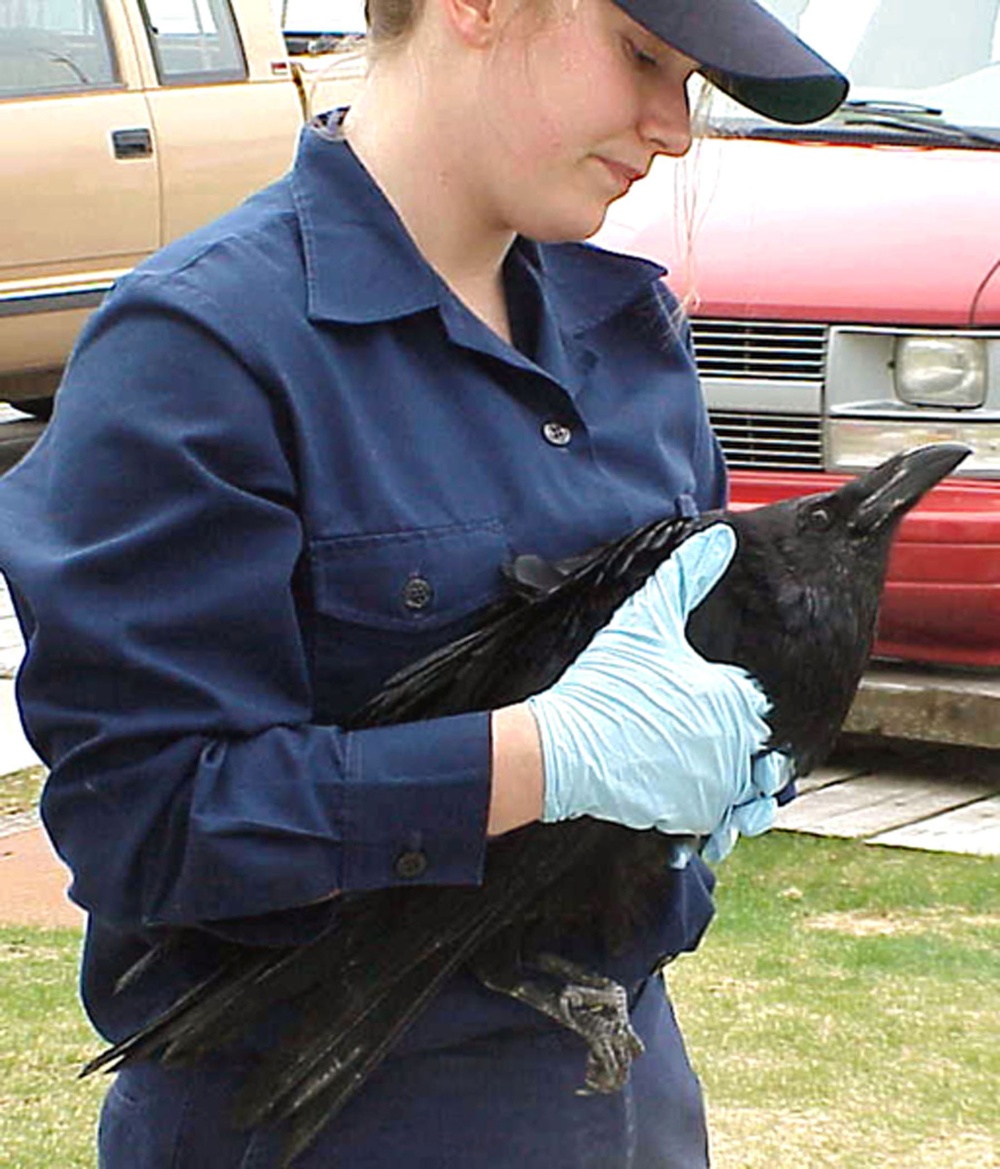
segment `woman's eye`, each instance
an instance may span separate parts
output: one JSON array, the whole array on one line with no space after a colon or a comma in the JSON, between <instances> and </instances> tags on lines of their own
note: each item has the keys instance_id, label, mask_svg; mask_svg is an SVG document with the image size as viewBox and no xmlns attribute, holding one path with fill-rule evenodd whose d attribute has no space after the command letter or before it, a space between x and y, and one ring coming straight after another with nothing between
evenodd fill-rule
<instances>
[{"instance_id":1,"label":"woman's eye","mask_svg":"<svg viewBox=\"0 0 1000 1169\"><path fill-rule=\"evenodd\" d=\"M658 68L659 64L657 58L646 52L630 40L626 42L629 53L635 62L643 68L654 69Z\"/></svg>"}]
</instances>

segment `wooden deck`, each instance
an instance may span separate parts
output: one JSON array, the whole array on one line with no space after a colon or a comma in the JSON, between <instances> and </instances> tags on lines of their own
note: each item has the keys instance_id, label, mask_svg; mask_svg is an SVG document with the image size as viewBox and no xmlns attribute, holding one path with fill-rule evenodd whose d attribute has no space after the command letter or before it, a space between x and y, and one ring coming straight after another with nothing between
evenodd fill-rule
<instances>
[{"instance_id":1,"label":"wooden deck","mask_svg":"<svg viewBox=\"0 0 1000 1169\"><path fill-rule=\"evenodd\" d=\"M830 765L799 782L799 798L779 811L776 827L817 835L854 838L874 844L1000 857L1000 752L928 747L899 751L856 744Z\"/></svg>"}]
</instances>

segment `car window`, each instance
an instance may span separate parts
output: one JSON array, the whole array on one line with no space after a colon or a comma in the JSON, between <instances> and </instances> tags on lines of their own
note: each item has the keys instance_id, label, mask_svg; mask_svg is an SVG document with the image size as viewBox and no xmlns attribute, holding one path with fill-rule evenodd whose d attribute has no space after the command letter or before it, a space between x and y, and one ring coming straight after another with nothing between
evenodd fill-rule
<instances>
[{"instance_id":1,"label":"car window","mask_svg":"<svg viewBox=\"0 0 1000 1169\"><path fill-rule=\"evenodd\" d=\"M0 97L29 95L71 90L109 88L117 83L118 75L101 8L96 0L34 0L29 4L0 4Z\"/></svg>"},{"instance_id":2,"label":"car window","mask_svg":"<svg viewBox=\"0 0 1000 1169\"><path fill-rule=\"evenodd\" d=\"M272 0L276 14L283 30L290 32L306 32L337 35L359 35L365 32L364 0Z\"/></svg>"},{"instance_id":3,"label":"car window","mask_svg":"<svg viewBox=\"0 0 1000 1169\"><path fill-rule=\"evenodd\" d=\"M143 7L159 80L166 85L241 80L247 76L245 59L228 0L144 0Z\"/></svg>"}]
</instances>

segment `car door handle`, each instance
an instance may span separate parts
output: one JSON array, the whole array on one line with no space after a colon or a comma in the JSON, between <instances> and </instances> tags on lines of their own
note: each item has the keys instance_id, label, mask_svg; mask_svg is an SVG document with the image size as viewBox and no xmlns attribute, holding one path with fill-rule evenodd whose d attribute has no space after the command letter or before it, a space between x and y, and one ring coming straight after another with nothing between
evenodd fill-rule
<instances>
[{"instance_id":1,"label":"car door handle","mask_svg":"<svg viewBox=\"0 0 1000 1169\"><path fill-rule=\"evenodd\" d=\"M152 156L153 150L151 134L147 128L133 128L112 131L111 135L115 157L121 159L148 157Z\"/></svg>"}]
</instances>

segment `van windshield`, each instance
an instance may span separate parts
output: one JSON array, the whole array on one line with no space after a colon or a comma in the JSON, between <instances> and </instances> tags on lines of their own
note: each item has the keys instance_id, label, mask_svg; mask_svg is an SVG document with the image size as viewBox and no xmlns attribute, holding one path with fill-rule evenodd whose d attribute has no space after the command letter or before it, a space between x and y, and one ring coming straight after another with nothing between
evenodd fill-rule
<instances>
[{"instance_id":1,"label":"van windshield","mask_svg":"<svg viewBox=\"0 0 1000 1169\"><path fill-rule=\"evenodd\" d=\"M1000 143L1000 0L801 0L761 0L762 4L851 79L851 92L844 108L819 127L832 133L849 125L853 134L895 130L932 133L934 125L982 131L979 144ZM710 122L749 121L768 125L765 119L742 108L722 94L715 94L711 106Z\"/></svg>"}]
</instances>

